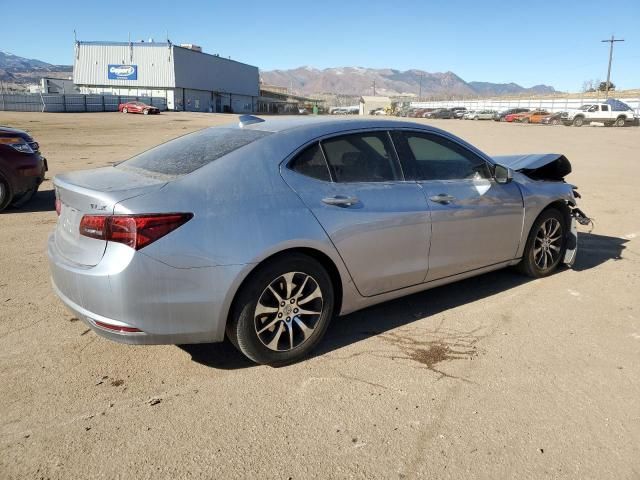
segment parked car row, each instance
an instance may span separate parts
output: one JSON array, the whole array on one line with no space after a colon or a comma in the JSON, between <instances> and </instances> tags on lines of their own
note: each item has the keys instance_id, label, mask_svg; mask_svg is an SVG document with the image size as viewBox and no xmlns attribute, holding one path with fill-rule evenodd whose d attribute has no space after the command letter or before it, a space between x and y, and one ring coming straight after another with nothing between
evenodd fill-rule
<instances>
[{"instance_id":1,"label":"parked car row","mask_svg":"<svg viewBox=\"0 0 640 480\"><path fill-rule=\"evenodd\" d=\"M411 108L397 111L395 116L419 118L444 119L491 120L500 122L551 125L565 125L578 127L592 123L600 123L606 126L615 126L620 127L628 125L638 125L640 121L638 117L628 106L615 100L611 100L604 103L590 104L584 105L576 109L571 109L566 111L552 112L545 109L513 108L500 111L487 109L475 110L469 110L465 107L441 108Z\"/></svg>"}]
</instances>

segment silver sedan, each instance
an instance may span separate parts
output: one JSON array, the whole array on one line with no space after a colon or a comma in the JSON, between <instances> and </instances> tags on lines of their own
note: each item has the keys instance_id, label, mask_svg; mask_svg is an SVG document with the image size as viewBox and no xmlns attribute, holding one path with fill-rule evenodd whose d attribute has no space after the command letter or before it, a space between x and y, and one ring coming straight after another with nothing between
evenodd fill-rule
<instances>
[{"instance_id":1,"label":"silver sedan","mask_svg":"<svg viewBox=\"0 0 640 480\"><path fill-rule=\"evenodd\" d=\"M114 166L59 175L54 180L59 221L47 244L53 287L63 302L98 334L120 342L139 344L221 342L226 335L250 360L279 366L302 358L319 343L331 319L384 301L512 265L534 278L548 276L562 264L572 264L576 254L575 220L585 220L576 204L575 188L562 180L572 169L566 157L557 154L491 157L457 137L430 126L391 120L284 119L268 121L245 115L239 125L201 130L161 145Z\"/></svg>"}]
</instances>

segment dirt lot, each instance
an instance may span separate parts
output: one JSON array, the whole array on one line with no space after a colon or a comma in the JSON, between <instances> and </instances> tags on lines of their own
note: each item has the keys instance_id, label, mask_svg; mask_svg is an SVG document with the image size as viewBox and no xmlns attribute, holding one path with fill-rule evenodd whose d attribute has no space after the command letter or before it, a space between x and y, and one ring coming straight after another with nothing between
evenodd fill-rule
<instances>
[{"instance_id":1,"label":"dirt lot","mask_svg":"<svg viewBox=\"0 0 640 480\"><path fill-rule=\"evenodd\" d=\"M251 365L228 345L131 347L100 339L66 311L50 289L45 251L46 240L56 221L51 181L46 181L32 205L0 215L0 478L313 478L640 478L640 155L640 128L570 128L444 120L432 122L465 138L491 154L562 152L574 163L569 180L581 187L583 209L597 220L593 234L581 233L577 266L540 281L530 281L510 271L501 271L384 304L334 321L316 356L304 362L280 369ZM49 177L63 171L101 166L188 131L233 120L233 116L171 113L153 117L112 114L49 114L0 112L0 123L31 130L50 162Z\"/></svg>"}]
</instances>

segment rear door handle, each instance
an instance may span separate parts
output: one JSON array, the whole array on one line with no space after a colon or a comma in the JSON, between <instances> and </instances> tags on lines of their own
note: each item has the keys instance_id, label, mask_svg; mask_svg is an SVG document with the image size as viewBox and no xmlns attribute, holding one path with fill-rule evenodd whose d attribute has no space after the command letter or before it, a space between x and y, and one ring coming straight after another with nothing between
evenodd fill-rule
<instances>
[{"instance_id":1,"label":"rear door handle","mask_svg":"<svg viewBox=\"0 0 640 480\"><path fill-rule=\"evenodd\" d=\"M455 197L447 194L442 193L437 195L429 197L430 200L437 203L444 204L448 204L452 202L456 199Z\"/></svg>"},{"instance_id":2,"label":"rear door handle","mask_svg":"<svg viewBox=\"0 0 640 480\"><path fill-rule=\"evenodd\" d=\"M340 206L350 206L359 202L358 198L354 196L349 196L337 195L332 197L326 197L322 199L322 202L329 205Z\"/></svg>"}]
</instances>

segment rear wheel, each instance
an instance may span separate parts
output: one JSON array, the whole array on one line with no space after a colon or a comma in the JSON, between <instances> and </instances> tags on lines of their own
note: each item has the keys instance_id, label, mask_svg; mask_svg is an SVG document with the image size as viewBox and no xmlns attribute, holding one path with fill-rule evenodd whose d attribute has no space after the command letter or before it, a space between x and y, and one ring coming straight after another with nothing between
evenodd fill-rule
<instances>
[{"instance_id":1,"label":"rear wheel","mask_svg":"<svg viewBox=\"0 0 640 480\"><path fill-rule=\"evenodd\" d=\"M552 119L551 122L551 124L555 126L555 125L559 125L560 121L559 119Z\"/></svg>"},{"instance_id":2,"label":"rear wheel","mask_svg":"<svg viewBox=\"0 0 640 480\"><path fill-rule=\"evenodd\" d=\"M334 291L329 275L317 261L305 255L294 253L265 264L256 270L241 289L235 301L231 317L227 327L227 335L241 352L256 363L275 365L283 365L302 359L316 346L324 334L333 314L334 302Z\"/></svg>"},{"instance_id":3,"label":"rear wheel","mask_svg":"<svg viewBox=\"0 0 640 480\"><path fill-rule=\"evenodd\" d=\"M562 213L553 207L542 213L535 222L530 232L519 268L522 273L534 278L539 278L547 276L554 272L563 259L566 248L566 222Z\"/></svg>"},{"instance_id":4,"label":"rear wheel","mask_svg":"<svg viewBox=\"0 0 640 480\"><path fill-rule=\"evenodd\" d=\"M617 118L614 124L617 127L624 127L626 122L625 117L620 117L618 118Z\"/></svg>"}]
</instances>

